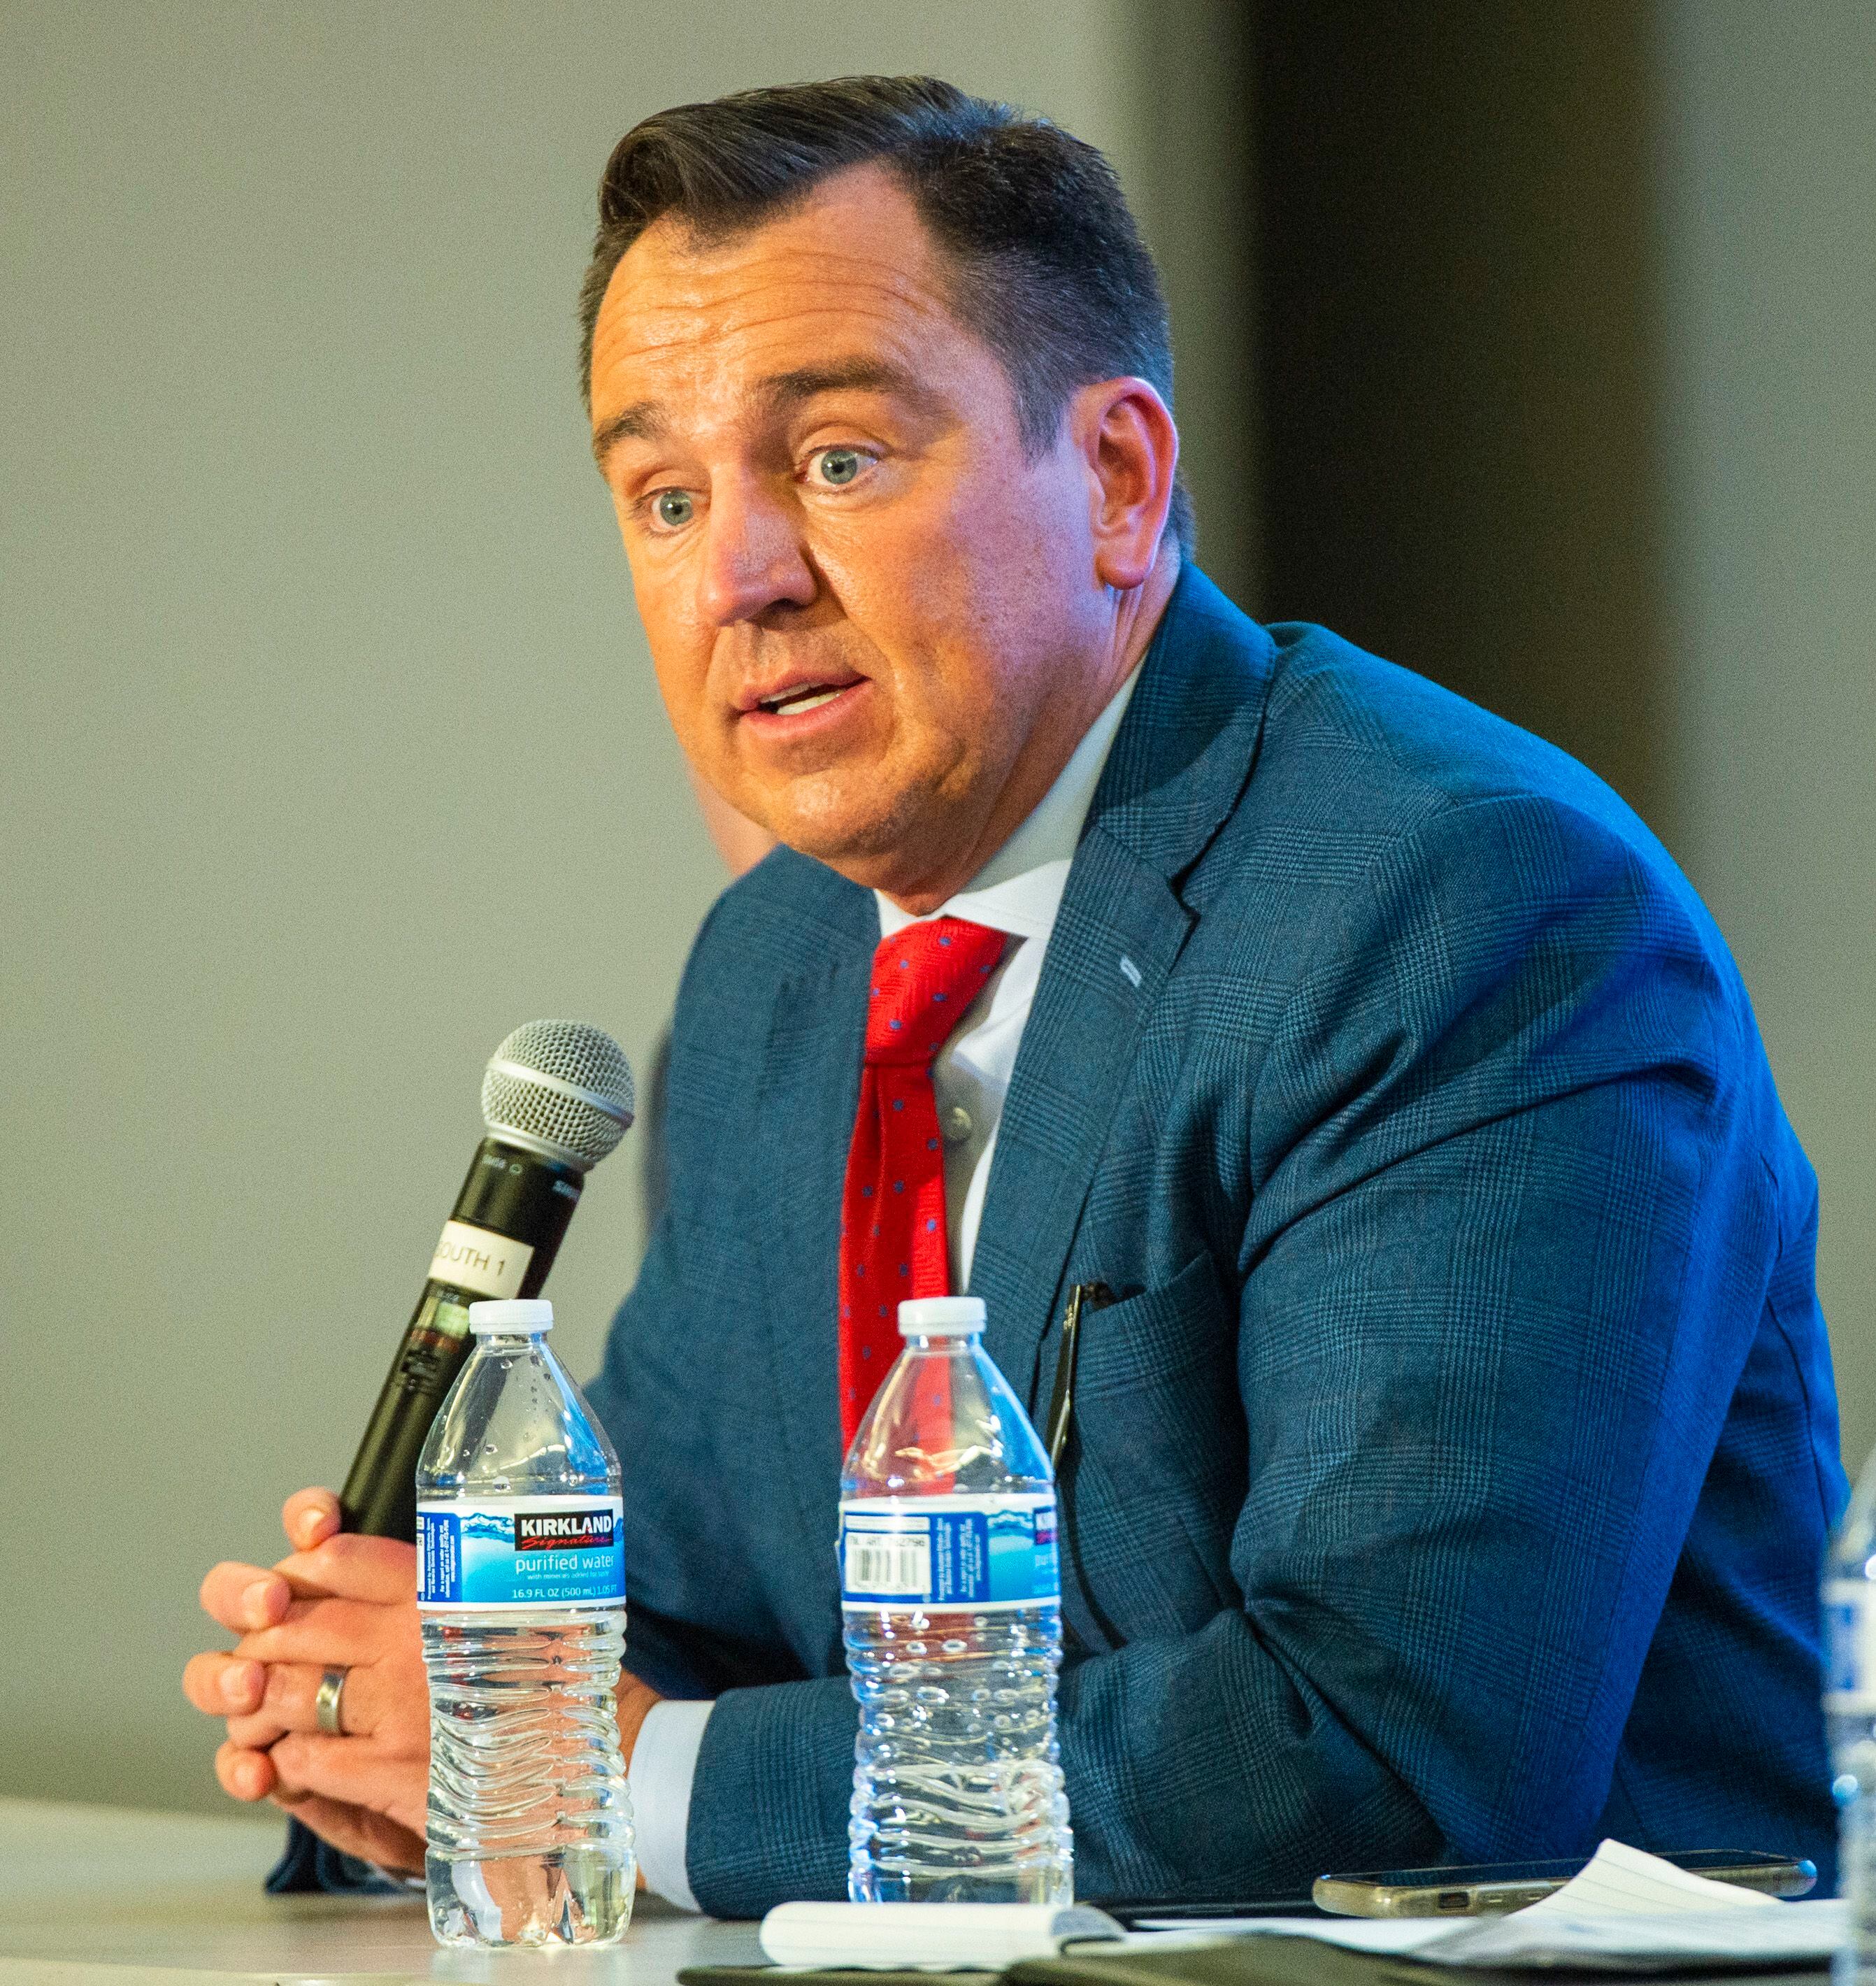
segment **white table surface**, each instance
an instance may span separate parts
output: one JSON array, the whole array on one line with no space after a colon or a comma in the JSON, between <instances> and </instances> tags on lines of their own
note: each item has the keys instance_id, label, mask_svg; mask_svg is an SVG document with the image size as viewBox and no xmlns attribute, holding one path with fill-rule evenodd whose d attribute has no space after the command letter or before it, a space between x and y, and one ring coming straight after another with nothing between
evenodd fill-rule
<instances>
[{"instance_id":1,"label":"white table surface","mask_svg":"<svg viewBox=\"0 0 1876 1986\"><path fill-rule=\"evenodd\" d=\"M260 1885L282 1844L284 1823L277 1814L182 1815L0 1799L0 1986L173 1986L236 1978L301 1986L324 1981L525 1982L542 1986L669 1986L682 1965L761 1963L754 1924L720 1924L677 1911L641 1893L625 1940L608 1951L496 1954L442 1949L432 1941L422 1899L268 1898Z\"/></svg>"}]
</instances>

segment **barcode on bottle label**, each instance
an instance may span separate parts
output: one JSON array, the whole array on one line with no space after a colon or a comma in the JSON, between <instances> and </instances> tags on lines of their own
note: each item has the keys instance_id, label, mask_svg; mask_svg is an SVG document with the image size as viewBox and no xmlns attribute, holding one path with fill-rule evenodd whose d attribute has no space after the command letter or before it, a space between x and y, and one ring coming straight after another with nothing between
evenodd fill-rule
<instances>
[{"instance_id":1,"label":"barcode on bottle label","mask_svg":"<svg viewBox=\"0 0 1876 1986\"><path fill-rule=\"evenodd\" d=\"M917 1499L852 1499L842 1502L839 1552L844 1607L926 1607L994 1611L1058 1601L1060 1587L1053 1495L1027 1493L978 1497L957 1494Z\"/></svg>"},{"instance_id":2,"label":"barcode on bottle label","mask_svg":"<svg viewBox=\"0 0 1876 1986\"><path fill-rule=\"evenodd\" d=\"M1824 1597L1825 1675L1824 1708L1828 1714L1876 1714L1876 1584L1864 1580L1833 1580L1826 1584Z\"/></svg>"},{"instance_id":3,"label":"barcode on bottle label","mask_svg":"<svg viewBox=\"0 0 1876 1986\"><path fill-rule=\"evenodd\" d=\"M567 1496L524 1498L425 1501L419 1503L419 1604L422 1608L499 1611L566 1606L619 1606L625 1600L622 1500L615 1496Z\"/></svg>"},{"instance_id":4,"label":"barcode on bottle label","mask_svg":"<svg viewBox=\"0 0 1876 1986\"><path fill-rule=\"evenodd\" d=\"M922 1596L928 1591L930 1582L930 1542L928 1534L874 1534L856 1530L847 1537L844 1583L846 1591L855 1595L888 1597L909 1594Z\"/></svg>"}]
</instances>

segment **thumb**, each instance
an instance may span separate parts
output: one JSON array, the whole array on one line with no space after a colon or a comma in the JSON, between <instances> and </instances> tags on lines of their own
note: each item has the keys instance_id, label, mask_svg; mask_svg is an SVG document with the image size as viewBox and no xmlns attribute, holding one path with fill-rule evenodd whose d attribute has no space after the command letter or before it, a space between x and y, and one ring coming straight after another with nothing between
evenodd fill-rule
<instances>
[{"instance_id":1,"label":"thumb","mask_svg":"<svg viewBox=\"0 0 1876 1986\"><path fill-rule=\"evenodd\" d=\"M316 1487L301 1490L287 1498L282 1508L282 1523L289 1543L298 1551L310 1551L340 1531L341 1520L338 1499L330 1490Z\"/></svg>"}]
</instances>

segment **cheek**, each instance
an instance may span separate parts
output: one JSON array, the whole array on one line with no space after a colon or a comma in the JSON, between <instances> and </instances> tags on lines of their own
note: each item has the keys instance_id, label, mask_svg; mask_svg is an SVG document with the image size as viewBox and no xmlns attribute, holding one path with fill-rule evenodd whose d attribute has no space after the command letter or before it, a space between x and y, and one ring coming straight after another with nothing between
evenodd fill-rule
<instances>
[{"instance_id":1,"label":"cheek","mask_svg":"<svg viewBox=\"0 0 1876 1986\"><path fill-rule=\"evenodd\" d=\"M1033 623L1048 622L1060 633L1065 567L1060 538L1024 477L954 485L824 532L815 554L846 617L885 658L906 720L974 719L1005 694L1004 676L1027 674Z\"/></svg>"},{"instance_id":2,"label":"cheek","mask_svg":"<svg viewBox=\"0 0 1876 1986\"><path fill-rule=\"evenodd\" d=\"M661 631L647 623L654 672L671 727L684 755L701 770L720 763L725 747L725 728L708 696L710 654L707 645L700 651L669 630Z\"/></svg>"},{"instance_id":3,"label":"cheek","mask_svg":"<svg viewBox=\"0 0 1876 1986\"><path fill-rule=\"evenodd\" d=\"M674 561L656 555L627 538L626 549L636 607L647 637L657 682L674 729L687 744L704 698L712 644L709 632L699 626L695 614L685 610L691 595L679 582Z\"/></svg>"}]
</instances>

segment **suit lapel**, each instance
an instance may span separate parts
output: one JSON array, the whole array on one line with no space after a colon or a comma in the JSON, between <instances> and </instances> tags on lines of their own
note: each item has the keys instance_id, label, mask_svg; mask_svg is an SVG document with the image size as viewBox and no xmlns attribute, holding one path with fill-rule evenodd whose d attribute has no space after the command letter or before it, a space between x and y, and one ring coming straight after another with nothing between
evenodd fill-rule
<instances>
[{"instance_id":1,"label":"suit lapel","mask_svg":"<svg viewBox=\"0 0 1876 1986\"><path fill-rule=\"evenodd\" d=\"M1059 1285L1080 1213L1131 1065L1138 1032L1185 941L1193 920L1164 880L1104 833L1084 838L1070 874L1002 1112L970 1286L987 1303L986 1349L1020 1393L1033 1392L1037 1351L1058 1307Z\"/></svg>"},{"instance_id":2,"label":"suit lapel","mask_svg":"<svg viewBox=\"0 0 1876 1986\"><path fill-rule=\"evenodd\" d=\"M1196 921L1178 887L1236 803L1253 766L1274 650L1269 638L1191 567L1182 576L1141 666L1141 677L1111 753L1071 868L1001 1116L970 1286L987 1304L987 1350L1035 1410L1038 1351L1065 1298L1061 1284L1086 1199L1128 1076L1141 1030Z\"/></svg>"}]
</instances>

